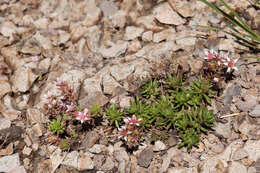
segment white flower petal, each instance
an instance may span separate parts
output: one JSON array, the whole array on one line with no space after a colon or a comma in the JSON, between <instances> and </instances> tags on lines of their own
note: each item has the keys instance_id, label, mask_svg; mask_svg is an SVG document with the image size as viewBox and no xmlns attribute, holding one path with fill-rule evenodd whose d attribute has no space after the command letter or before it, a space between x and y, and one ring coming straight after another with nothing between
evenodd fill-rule
<instances>
[{"instance_id":1,"label":"white flower petal","mask_svg":"<svg viewBox=\"0 0 260 173\"><path fill-rule=\"evenodd\" d=\"M227 72L229 73L231 70L230 66L229 68L228 66Z\"/></svg>"},{"instance_id":2,"label":"white flower petal","mask_svg":"<svg viewBox=\"0 0 260 173\"><path fill-rule=\"evenodd\" d=\"M213 80L216 82L218 82L220 80L217 78L215 76Z\"/></svg>"},{"instance_id":3,"label":"white flower petal","mask_svg":"<svg viewBox=\"0 0 260 173\"><path fill-rule=\"evenodd\" d=\"M228 58L227 56L226 59L229 63L230 59L229 56Z\"/></svg>"},{"instance_id":4,"label":"white flower petal","mask_svg":"<svg viewBox=\"0 0 260 173\"><path fill-rule=\"evenodd\" d=\"M238 71L238 68L237 67L233 67L234 70Z\"/></svg>"}]
</instances>

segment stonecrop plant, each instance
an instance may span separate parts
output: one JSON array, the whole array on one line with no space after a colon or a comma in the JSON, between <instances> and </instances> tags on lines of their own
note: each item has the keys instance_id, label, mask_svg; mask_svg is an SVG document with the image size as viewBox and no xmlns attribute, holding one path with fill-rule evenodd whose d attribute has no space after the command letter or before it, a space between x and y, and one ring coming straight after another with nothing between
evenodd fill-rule
<instances>
[{"instance_id":1,"label":"stonecrop plant","mask_svg":"<svg viewBox=\"0 0 260 173\"><path fill-rule=\"evenodd\" d=\"M202 76L212 81L213 82L218 82L225 79L227 76L231 75L233 71L237 71L238 69L236 66L238 59L234 59L230 58L229 53L222 52L218 51L214 51L213 49L210 50L205 52L204 63L204 64L201 74L202 72Z\"/></svg>"},{"instance_id":2,"label":"stonecrop plant","mask_svg":"<svg viewBox=\"0 0 260 173\"><path fill-rule=\"evenodd\" d=\"M61 92L61 96L57 96L49 93L49 91L47 95L44 95L44 106L46 114L49 118L51 122L49 124L50 135L53 135L49 138L49 142L54 139L54 143L61 145L61 148L70 148L68 147L64 147L64 139L69 139L68 145L76 141L77 136L78 137L77 133L81 131L85 126L90 125L94 125L94 119L98 117L100 113L100 107L96 105L90 106L90 110L86 108L81 108L77 103L76 93L75 93L73 88L66 82L59 79L57 79L55 84Z\"/></svg>"},{"instance_id":3,"label":"stonecrop plant","mask_svg":"<svg viewBox=\"0 0 260 173\"><path fill-rule=\"evenodd\" d=\"M177 75L160 76L160 79L155 77L149 80L140 87L139 97L136 97L134 101L131 101L130 106L125 108L121 108L115 104L107 108L106 115L107 119L109 120L111 125L118 124L118 137L123 140L128 147L135 147L142 141L145 135L151 131L151 129L157 129L163 134L172 128L176 129L181 140L180 147L186 147L189 152L193 146L198 146L201 133L206 133L210 128L214 126L215 119L212 111L207 109L207 105L211 105L211 97L217 93L211 89L212 86L209 81L201 77L196 81L190 83L185 80L184 74L181 73Z\"/></svg>"},{"instance_id":4,"label":"stonecrop plant","mask_svg":"<svg viewBox=\"0 0 260 173\"><path fill-rule=\"evenodd\" d=\"M119 139L123 139L129 147L133 147L137 145L138 143L138 137L140 136L140 132L141 128L140 129L140 124L142 120L141 118L136 118L136 117L134 114L132 117L128 117L124 119L124 121L125 125L118 128L119 134L120 132Z\"/></svg>"},{"instance_id":5,"label":"stonecrop plant","mask_svg":"<svg viewBox=\"0 0 260 173\"><path fill-rule=\"evenodd\" d=\"M94 105L89 108L83 108L78 105L75 91L68 83L59 79L56 81L56 85L61 92L59 96L53 95L49 93L45 96L44 104L45 111L50 120L49 127L50 135L49 142L59 144L62 149L68 150L71 144L77 142L79 137L78 133L82 133L90 126L94 127L96 118L104 118L109 121L109 125L117 129L116 136L126 144L130 148L134 148L147 137L149 133L153 136L153 131L156 131L156 136L167 136L168 131L172 129L177 132L177 135L180 139L179 147L187 147L187 151L190 152L192 148L198 146L201 134L206 133L214 126L215 118L212 110L208 110L208 106L211 105L211 99L217 93L214 89L216 82L224 79L226 75L230 75L233 71L238 69L235 65L238 59L231 59L227 53L212 50L205 52L204 65L201 70L201 75L191 82L188 75L179 70L174 74L172 73L155 75L149 79L143 81L131 95L135 95L134 100L130 101L130 106L122 108L119 103L115 104L108 104L102 108L98 105ZM155 140L152 136L150 141Z\"/></svg>"}]
</instances>

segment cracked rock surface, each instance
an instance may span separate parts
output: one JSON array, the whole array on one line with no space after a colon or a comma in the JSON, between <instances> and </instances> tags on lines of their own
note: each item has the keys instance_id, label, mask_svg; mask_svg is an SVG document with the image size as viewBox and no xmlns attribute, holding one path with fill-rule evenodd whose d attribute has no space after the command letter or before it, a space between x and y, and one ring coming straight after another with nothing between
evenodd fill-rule
<instances>
[{"instance_id":1,"label":"cracked rock surface","mask_svg":"<svg viewBox=\"0 0 260 173\"><path fill-rule=\"evenodd\" d=\"M253 59L243 59L251 55L247 49L239 44L231 37L221 32L216 33L197 27L197 25L209 25L220 26L224 24L223 19L198 0L170 0L166 1L158 0L55 0L0 0L0 172L18 173L51 172L61 173L74 172L123 173L127 172L176 173L221 173L225 172L236 173L255 173L260 172L260 64ZM127 92L133 91L133 86L137 79L144 79L154 74L154 68L169 62L175 65L181 64L185 70L195 75L202 66L204 51L211 48L229 51L233 57L239 58L238 66L239 71L235 72L235 78L224 86L225 90L213 103L211 107L218 118L224 115L237 114L225 118L225 122L219 121L209 135L202 135L200 145L188 154L184 148L178 149L178 138L172 134L167 141L156 141L153 145L148 139L138 146L135 151L129 152L123 145L122 141L116 138L111 139L105 135L104 129L97 127L85 133L81 145L66 151L44 142L49 130L47 125L49 121L42 111L44 103L44 95L49 94L61 95L55 84L56 79L67 81L77 94L78 104L83 107L88 107L94 104L103 106L108 103L119 102L120 107L128 107L132 98ZM251 6L248 0L231 1L230 5L234 8L242 8L248 16L248 22L259 31L259 22L260 10Z\"/></svg>"}]
</instances>

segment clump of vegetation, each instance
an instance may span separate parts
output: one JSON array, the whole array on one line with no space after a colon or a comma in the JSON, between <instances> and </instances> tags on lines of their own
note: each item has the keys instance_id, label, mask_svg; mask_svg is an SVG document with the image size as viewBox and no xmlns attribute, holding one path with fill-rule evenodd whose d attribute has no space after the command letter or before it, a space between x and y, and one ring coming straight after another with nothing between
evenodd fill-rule
<instances>
[{"instance_id":1,"label":"clump of vegetation","mask_svg":"<svg viewBox=\"0 0 260 173\"><path fill-rule=\"evenodd\" d=\"M54 134L58 134L58 135L63 133L64 131L64 124L61 120L61 118L57 118L59 119L53 119L49 125L50 128L49 128L52 133Z\"/></svg>"},{"instance_id":2,"label":"clump of vegetation","mask_svg":"<svg viewBox=\"0 0 260 173\"><path fill-rule=\"evenodd\" d=\"M61 92L61 96L57 96L49 93L44 96L44 100L45 104L44 106L46 114L50 120L49 126L50 134L48 140L51 143L58 145L63 149L69 149L71 143L77 143L78 134L86 128L86 126L94 126L94 119L99 117L101 113L101 109L100 106L94 105L90 107L90 110L86 108L81 108L77 103L76 94L71 86L66 82L59 80L56 81L56 85ZM69 139L68 141L64 139Z\"/></svg>"},{"instance_id":3,"label":"clump of vegetation","mask_svg":"<svg viewBox=\"0 0 260 173\"><path fill-rule=\"evenodd\" d=\"M135 93L135 99L131 101L129 107L122 108L116 104L108 105L103 109L97 105L92 105L89 109L80 107L77 103L76 94L73 89L68 83L60 80L56 80L56 85L61 92L61 96L57 96L49 94L45 96L45 110L47 115L51 121L49 124L50 136L49 141L58 145L64 150L68 150L71 144L78 141L79 133L84 131L88 127L93 127L96 118L101 117L101 113L105 113L105 117L111 126L115 126L118 130L118 137L123 140L129 148L134 148L143 140L146 134L152 131L152 141L158 138L165 139L168 137L167 133L170 129L174 129L177 133L181 140L179 147L186 147L189 152L193 146L198 146L201 134L206 133L214 126L215 119L212 110L206 109L211 103L211 98L217 93L213 88L218 80L222 80L227 73L232 75L232 71L237 69L235 65L236 60L231 60L227 54L217 53L212 50L206 53L205 63L201 71L200 77L190 82L187 75L178 70L176 74L162 74L153 77L140 85ZM153 133L153 131L159 132L161 133Z\"/></svg>"},{"instance_id":4,"label":"clump of vegetation","mask_svg":"<svg viewBox=\"0 0 260 173\"><path fill-rule=\"evenodd\" d=\"M122 109L118 108L116 105L112 105L106 110L107 117L111 124L121 125L124 119L125 125L119 127L119 137L123 139L129 147L136 146L144 134L148 132L151 128L155 128L166 131L172 128L176 128L182 141L179 145L181 147L186 146L189 152L193 146L197 146L200 140L201 133L206 133L214 124L215 119L212 111L209 111L206 107L211 104L211 98L216 92L212 90L210 82L202 77L199 78L198 81L194 81L189 84L184 78L184 74L180 73L176 75L170 75L163 77L149 79L140 89L141 95L131 102L129 107ZM128 125L132 121L139 125Z\"/></svg>"},{"instance_id":5,"label":"clump of vegetation","mask_svg":"<svg viewBox=\"0 0 260 173\"><path fill-rule=\"evenodd\" d=\"M115 125L118 129L119 127L119 125L123 119L124 118L123 113L118 107L117 105L112 105L106 109L106 114L107 118L110 122L111 125Z\"/></svg>"}]
</instances>

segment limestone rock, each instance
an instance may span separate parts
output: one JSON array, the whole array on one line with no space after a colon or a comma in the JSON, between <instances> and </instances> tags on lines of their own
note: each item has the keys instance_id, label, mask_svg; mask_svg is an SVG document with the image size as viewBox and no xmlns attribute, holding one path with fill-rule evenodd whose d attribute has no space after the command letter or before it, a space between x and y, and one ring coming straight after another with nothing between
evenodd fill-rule
<instances>
[{"instance_id":1,"label":"limestone rock","mask_svg":"<svg viewBox=\"0 0 260 173\"><path fill-rule=\"evenodd\" d=\"M115 164L112 157L107 157L104 164L102 165L101 170L105 171L109 171L113 169L115 166Z\"/></svg>"},{"instance_id":2,"label":"limestone rock","mask_svg":"<svg viewBox=\"0 0 260 173\"><path fill-rule=\"evenodd\" d=\"M65 160L61 163L64 165L72 167L77 169L78 165L78 163L79 153L77 151L73 151L69 153L68 153L64 159Z\"/></svg>"},{"instance_id":3,"label":"limestone rock","mask_svg":"<svg viewBox=\"0 0 260 173\"><path fill-rule=\"evenodd\" d=\"M142 48L142 46L140 42L141 41L138 41L137 39L135 40L130 41L128 45L127 52L131 54L131 53L135 53L136 52Z\"/></svg>"},{"instance_id":4,"label":"limestone rock","mask_svg":"<svg viewBox=\"0 0 260 173\"><path fill-rule=\"evenodd\" d=\"M58 167L62 162L66 156L67 153L62 152L59 148L56 148L52 154L50 156L52 168L52 170L56 170L57 167L58 169Z\"/></svg>"},{"instance_id":5,"label":"limestone rock","mask_svg":"<svg viewBox=\"0 0 260 173\"><path fill-rule=\"evenodd\" d=\"M83 147L88 149L93 147L99 139L100 137L98 133L94 131L91 131L87 132L87 133L84 140L83 141L82 147Z\"/></svg>"},{"instance_id":6,"label":"limestone rock","mask_svg":"<svg viewBox=\"0 0 260 173\"><path fill-rule=\"evenodd\" d=\"M153 159L154 155L153 150L152 148L149 148L145 149L140 153L138 159L137 157L138 161L138 164L141 166L146 168L149 167L150 164L152 159Z\"/></svg>"},{"instance_id":7,"label":"limestone rock","mask_svg":"<svg viewBox=\"0 0 260 173\"><path fill-rule=\"evenodd\" d=\"M11 125L11 121L7 118L0 118L0 130L6 129L10 127Z\"/></svg>"},{"instance_id":8,"label":"limestone rock","mask_svg":"<svg viewBox=\"0 0 260 173\"><path fill-rule=\"evenodd\" d=\"M19 68L20 67L25 64L25 63L18 54L18 52L17 47L3 47L0 51L1 55L5 58L5 61L8 65L11 68L15 70Z\"/></svg>"},{"instance_id":9,"label":"limestone rock","mask_svg":"<svg viewBox=\"0 0 260 173\"><path fill-rule=\"evenodd\" d=\"M2 156L11 155L13 152L13 143L10 143L6 148L0 149L0 156Z\"/></svg>"},{"instance_id":10,"label":"limestone rock","mask_svg":"<svg viewBox=\"0 0 260 173\"><path fill-rule=\"evenodd\" d=\"M0 80L0 98L1 98L6 94L10 92L11 92L11 86L9 82L5 80Z\"/></svg>"},{"instance_id":11,"label":"limestone rock","mask_svg":"<svg viewBox=\"0 0 260 173\"><path fill-rule=\"evenodd\" d=\"M0 32L3 36L8 37L9 37L10 42L12 39L13 41L13 33L14 35L17 31L17 30L16 26L11 22L7 21L3 23L1 23Z\"/></svg>"},{"instance_id":12,"label":"limestone rock","mask_svg":"<svg viewBox=\"0 0 260 173\"><path fill-rule=\"evenodd\" d=\"M36 40L35 38L33 38L26 40L26 41L21 50L20 51L24 54L30 54L35 56L40 54L41 53L41 49L39 44ZM38 36L38 37L38 39L40 39L39 37L41 37L42 36Z\"/></svg>"},{"instance_id":13,"label":"limestone rock","mask_svg":"<svg viewBox=\"0 0 260 173\"><path fill-rule=\"evenodd\" d=\"M119 91L119 89L123 87L109 75L105 75L102 80L102 84L104 89L104 94L115 95L116 95L118 89Z\"/></svg>"},{"instance_id":14,"label":"limestone rock","mask_svg":"<svg viewBox=\"0 0 260 173\"><path fill-rule=\"evenodd\" d=\"M259 118L260 116L260 105L256 105L253 110L248 114L252 117L254 117Z\"/></svg>"},{"instance_id":15,"label":"limestone rock","mask_svg":"<svg viewBox=\"0 0 260 173\"><path fill-rule=\"evenodd\" d=\"M104 48L104 47L100 49L100 53L104 56L102 57L109 58L117 57L126 52L127 47L128 43L127 42L123 42L121 41L113 45L109 48Z\"/></svg>"},{"instance_id":16,"label":"limestone rock","mask_svg":"<svg viewBox=\"0 0 260 173\"><path fill-rule=\"evenodd\" d=\"M242 164L238 162L234 161L233 161L231 165L230 164L228 171L229 169L229 172L239 173L243 173L247 172L247 168Z\"/></svg>"},{"instance_id":17,"label":"limestone rock","mask_svg":"<svg viewBox=\"0 0 260 173\"><path fill-rule=\"evenodd\" d=\"M156 25L155 21L154 20L155 16L154 18L154 14L151 14L146 16L142 16L138 18L137 19L136 21L137 25L145 26L143 27L147 29L147 30L156 31L160 31L164 29L163 27Z\"/></svg>"},{"instance_id":18,"label":"limestone rock","mask_svg":"<svg viewBox=\"0 0 260 173\"><path fill-rule=\"evenodd\" d=\"M153 42L158 43L162 41L166 40L172 35L176 32L174 28L173 30L171 27L171 29L167 29L160 32L154 34L153 37Z\"/></svg>"},{"instance_id":19,"label":"limestone rock","mask_svg":"<svg viewBox=\"0 0 260 173\"><path fill-rule=\"evenodd\" d=\"M27 109L27 119L29 120L30 124L41 123L39 124L46 122L45 117L43 113L41 113L39 109L38 109L31 108Z\"/></svg>"},{"instance_id":20,"label":"limestone rock","mask_svg":"<svg viewBox=\"0 0 260 173\"><path fill-rule=\"evenodd\" d=\"M97 104L101 106L105 105L108 101L108 99L103 93L101 87L101 80L98 76L94 76L94 77L84 80L80 93L79 102L79 104L85 107L86 106L90 106L94 104Z\"/></svg>"},{"instance_id":21,"label":"limestone rock","mask_svg":"<svg viewBox=\"0 0 260 173\"><path fill-rule=\"evenodd\" d=\"M31 86L37 77L38 76L34 74L31 69L22 67L22 68L17 69L14 73L11 80L13 85L13 91L15 92L19 91L22 92L26 92Z\"/></svg>"},{"instance_id":22,"label":"limestone rock","mask_svg":"<svg viewBox=\"0 0 260 173\"><path fill-rule=\"evenodd\" d=\"M86 170L90 170L94 169L94 164L92 160L92 159L87 156L83 156L79 158L78 163L78 170L82 171Z\"/></svg>"},{"instance_id":23,"label":"limestone rock","mask_svg":"<svg viewBox=\"0 0 260 173\"><path fill-rule=\"evenodd\" d=\"M113 15L117 12L118 8L118 7L115 3L114 1L104 0L102 2L101 0L100 6L99 6L103 13L105 17L109 17Z\"/></svg>"},{"instance_id":24,"label":"limestone rock","mask_svg":"<svg viewBox=\"0 0 260 173\"><path fill-rule=\"evenodd\" d=\"M23 166L19 166L13 169L9 172L7 173L26 173L25 167Z\"/></svg>"},{"instance_id":25,"label":"limestone rock","mask_svg":"<svg viewBox=\"0 0 260 173\"><path fill-rule=\"evenodd\" d=\"M82 38L88 30L89 29L85 26L79 25L75 25L77 26L72 27L71 32L71 40L74 42L76 42Z\"/></svg>"},{"instance_id":26,"label":"limestone rock","mask_svg":"<svg viewBox=\"0 0 260 173\"><path fill-rule=\"evenodd\" d=\"M256 160L260 158L260 140L250 140L246 142L244 148L243 148L248 154L249 155L248 158L254 161L258 161Z\"/></svg>"},{"instance_id":27,"label":"limestone rock","mask_svg":"<svg viewBox=\"0 0 260 173\"><path fill-rule=\"evenodd\" d=\"M112 25L115 27L123 28L126 24L127 20L126 21L127 13L125 12L126 11L120 10L118 11L110 17L112 22Z\"/></svg>"},{"instance_id":28,"label":"limestone rock","mask_svg":"<svg viewBox=\"0 0 260 173\"><path fill-rule=\"evenodd\" d=\"M180 46L175 44L173 41L167 41L169 42L164 42L157 44L150 43L145 46L135 54L138 57L146 58L147 59L152 60L155 62L160 62L162 61L162 57L166 59L172 57L172 53L177 50L180 49Z\"/></svg>"},{"instance_id":29,"label":"limestone rock","mask_svg":"<svg viewBox=\"0 0 260 173\"><path fill-rule=\"evenodd\" d=\"M142 35L142 39L143 41L147 41L148 42L153 40L153 32L151 31L145 31ZM157 39L156 38L156 40L157 40Z\"/></svg>"},{"instance_id":30,"label":"limestone rock","mask_svg":"<svg viewBox=\"0 0 260 173\"><path fill-rule=\"evenodd\" d=\"M156 7L155 8L153 12L155 14L155 18L160 22L164 24L176 25L180 25L185 23L185 20L183 19L174 11L172 9L168 3L164 3Z\"/></svg>"},{"instance_id":31,"label":"limestone rock","mask_svg":"<svg viewBox=\"0 0 260 173\"><path fill-rule=\"evenodd\" d=\"M115 65L110 68L111 74L117 81L120 81L125 79L134 72L135 68L132 64L128 63L125 64Z\"/></svg>"},{"instance_id":32,"label":"limestone rock","mask_svg":"<svg viewBox=\"0 0 260 173\"><path fill-rule=\"evenodd\" d=\"M174 157L179 155L180 153L180 151L175 147L172 148L171 147L163 157L163 159L162 157L163 161L161 167L161 172L166 172L171 162L171 159Z\"/></svg>"},{"instance_id":33,"label":"limestone rock","mask_svg":"<svg viewBox=\"0 0 260 173\"><path fill-rule=\"evenodd\" d=\"M34 36L35 39L40 43L41 47L42 47L47 50L51 49L52 47L52 43L50 39L39 32L37 32Z\"/></svg>"},{"instance_id":34,"label":"limestone rock","mask_svg":"<svg viewBox=\"0 0 260 173\"><path fill-rule=\"evenodd\" d=\"M124 37L125 40L133 40L138 37L140 37L144 30L145 29L133 26L127 26L126 29Z\"/></svg>"},{"instance_id":35,"label":"limestone rock","mask_svg":"<svg viewBox=\"0 0 260 173\"><path fill-rule=\"evenodd\" d=\"M5 156L0 158L0 172L8 172L17 167L20 166L20 162L19 155L17 152L16 154Z\"/></svg>"},{"instance_id":36,"label":"limestone rock","mask_svg":"<svg viewBox=\"0 0 260 173\"><path fill-rule=\"evenodd\" d=\"M153 148L153 151L161 151L166 149L166 145L161 141L156 141Z\"/></svg>"},{"instance_id":37,"label":"limestone rock","mask_svg":"<svg viewBox=\"0 0 260 173\"><path fill-rule=\"evenodd\" d=\"M106 150L106 147L104 145L96 144L88 150L92 153L98 154Z\"/></svg>"},{"instance_id":38,"label":"limestone rock","mask_svg":"<svg viewBox=\"0 0 260 173\"><path fill-rule=\"evenodd\" d=\"M171 6L173 10L177 11L181 16L186 17L190 17L194 16L194 6L189 3L191 2L184 1L172 0L168 0L169 5Z\"/></svg>"},{"instance_id":39,"label":"limestone rock","mask_svg":"<svg viewBox=\"0 0 260 173\"><path fill-rule=\"evenodd\" d=\"M100 9L96 6L96 1L94 0L89 0L87 5L85 6L85 10L87 13L86 17L84 21L84 25L88 27L94 25L99 21L102 14Z\"/></svg>"}]
</instances>

